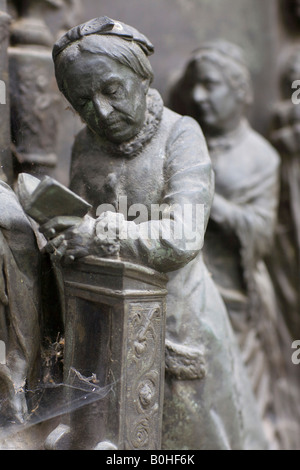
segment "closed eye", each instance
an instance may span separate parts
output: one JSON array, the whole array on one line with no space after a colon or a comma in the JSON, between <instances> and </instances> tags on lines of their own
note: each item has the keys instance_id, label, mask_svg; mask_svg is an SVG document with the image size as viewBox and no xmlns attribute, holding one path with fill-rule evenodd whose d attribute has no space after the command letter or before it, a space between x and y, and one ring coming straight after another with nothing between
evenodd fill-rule
<instances>
[{"instance_id":1,"label":"closed eye","mask_svg":"<svg viewBox=\"0 0 300 470\"><path fill-rule=\"evenodd\" d=\"M80 98L79 98L76 100L77 104L81 107L85 106L88 103L89 99L89 98L82 97Z\"/></svg>"},{"instance_id":2,"label":"closed eye","mask_svg":"<svg viewBox=\"0 0 300 470\"><path fill-rule=\"evenodd\" d=\"M209 90L212 90L213 89L221 83L216 80L209 80L207 79L202 82L205 87Z\"/></svg>"},{"instance_id":3,"label":"closed eye","mask_svg":"<svg viewBox=\"0 0 300 470\"><path fill-rule=\"evenodd\" d=\"M118 95L121 90L121 86L117 83L113 83L104 87L102 91L104 95L111 96Z\"/></svg>"}]
</instances>

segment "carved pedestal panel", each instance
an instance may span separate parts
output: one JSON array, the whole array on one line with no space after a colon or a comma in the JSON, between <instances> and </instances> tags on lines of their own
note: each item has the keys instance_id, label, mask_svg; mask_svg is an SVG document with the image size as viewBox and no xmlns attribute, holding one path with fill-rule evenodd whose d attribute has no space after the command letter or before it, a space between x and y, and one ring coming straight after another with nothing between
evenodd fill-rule
<instances>
[{"instance_id":1,"label":"carved pedestal panel","mask_svg":"<svg viewBox=\"0 0 300 470\"><path fill-rule=\"evenodd\" d=\"M48 438L46 447L54 449L66 448L85 449L130 449L135 450L160 449L164 371L165 317L166 278L150 269L119 261L93 258L88 258L63 270L66 303L65 318L65 399L69 412L67 418Z\"/></svg>"}]
</instances>

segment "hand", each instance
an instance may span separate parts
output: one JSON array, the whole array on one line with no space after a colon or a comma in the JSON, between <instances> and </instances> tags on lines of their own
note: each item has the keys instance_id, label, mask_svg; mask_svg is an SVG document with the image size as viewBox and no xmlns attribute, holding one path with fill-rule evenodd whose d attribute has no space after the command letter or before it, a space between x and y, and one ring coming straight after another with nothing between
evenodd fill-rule
<instances>
[{"instance_id":1,"label":"hand","mask_svg":"<svg viewBox=\"0 0 300 470\"><path fill-rule=\"evenodd\" d=\"M69 228L78 225L82 222L82 218L78 217L68 216L59 216L50 220L39 228L39 230L48 240L55 238L59 234Z\"/></svg>"},{"instance_id":2,"label":"hand","mask_svg":"<svg viewBox=\"0 0 300 470\"><path fill-rule=\"evenodd\" d=\"M71 262L78 258L84 257L94 253L95 224L96 220L87 215L83 219L75 217L58 217L48 222L40 229L44 234L47 233L49 241L45 248L47 252L52 253L55 258L59 260L64 258L66 262ZM55 237L54 234L58 234Z\"/></svg>"},{"instance_id":3,"label":"hand","mask_svg":"<svg viewBox=\"0 0 300 470\"><path fill-rule=\"evenodd\" d=\"M114 212L106 211L99 216L96 222L96 233L98 240L105 241L109 241L113 243L115 241L126 238L127 232L127 222L124 217L123 214Z\"/></svg>"},{"instance_id":4,"label":"hand","mask_svg":"<svg viewBox=\"0 0 300 470\"><path fill-rule=\"evenodd\" d=\"M231 220L233 216L233 205L222 196L216 193L214 196L213 204L212 204L210 216L213 221L223 226L224 229L229 229Z\"/></svg>"}]
</instances>

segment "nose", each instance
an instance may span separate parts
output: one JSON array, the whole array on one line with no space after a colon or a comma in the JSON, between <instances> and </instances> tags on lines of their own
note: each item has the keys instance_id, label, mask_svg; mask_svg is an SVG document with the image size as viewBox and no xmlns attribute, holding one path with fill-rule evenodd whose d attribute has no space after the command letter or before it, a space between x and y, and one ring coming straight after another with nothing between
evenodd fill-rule
<instances>
[{"instance_id":1,"label":"nose","mask_svg":"<svg viewBox=\"0 0 300 470\"><path fill-rule=\"evenodd\" d=\"M193 99L196 103L200 103L206 100L207 98L207 92L203 86L199 84L197 84L194 88L192 94Z\"/></svg>"},{"instance_id":2,"label":"nose","mask_svg":"<svg viewBox=\"0 0 300 470\"><path fill-rule=\"evenodd\" d=\"M110 115L113 110L113 108L107 98L99 94L97 94L93 99L93 104L95 111L97 115L101 120L105 119Z\"/></svg>"}]
</instances>

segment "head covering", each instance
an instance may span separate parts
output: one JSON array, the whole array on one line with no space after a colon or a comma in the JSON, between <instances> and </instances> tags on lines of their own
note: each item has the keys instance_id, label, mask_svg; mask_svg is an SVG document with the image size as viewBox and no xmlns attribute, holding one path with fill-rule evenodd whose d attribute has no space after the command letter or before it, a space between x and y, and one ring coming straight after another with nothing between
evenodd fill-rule
<instances>
[{"instance_id":1,"label":"head covering","mask_svg":"<svg viewBox=\"0 0 300 470\"><path fill-rule=\"evenodd\" d=\"M112 35L117 36L125 40L135 42L147 56L151 55L154 51L154 47L147 37L142 34L134 28L130 26L105 16L96 18L71 29L56 42L53 48L53 60L55 61L58 55L72 43L81 40L84 36L95 35Z\"/></svg>"},{"instance_id":2,"label":"head covering","mask_svg":"<svg viewBox=\"0 0 300 470\"><path fill-rule=\"evenodd\" d=\"M200 55L207 53L208 54L217 54L221 56L225 59L231 60L240 66L247 68L247 66L242 49L237 45L223 39L217 39L212 41L208 41L204 43L192 53L195 58Z\"/></svg>"}]
</instances>

